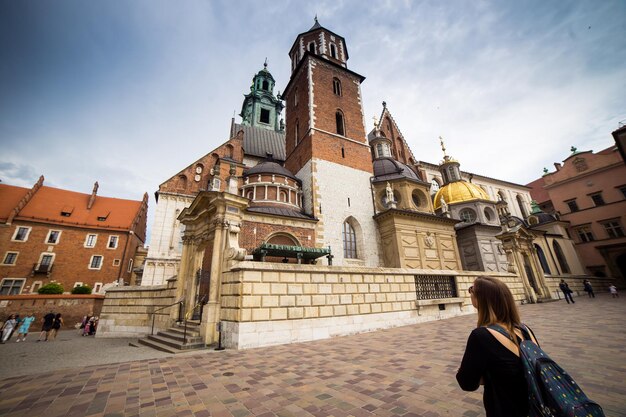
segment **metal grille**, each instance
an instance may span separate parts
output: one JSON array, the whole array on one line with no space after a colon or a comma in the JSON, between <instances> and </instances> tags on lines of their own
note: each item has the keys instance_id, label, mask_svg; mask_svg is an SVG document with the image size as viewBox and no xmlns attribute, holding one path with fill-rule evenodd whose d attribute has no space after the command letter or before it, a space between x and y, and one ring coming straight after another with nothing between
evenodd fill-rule
<instances>
[{"instance_id":1,"label":"metal grille","mask_svg":"<svg viewBox=\"0 0 626 417\"><path fill-rule=\"evenodd\" d=\"M417 300L426 300L433 299L452 298L457 297L457 291L454 276L417 275L414 275Z\"/></svg>"}]
</instances>

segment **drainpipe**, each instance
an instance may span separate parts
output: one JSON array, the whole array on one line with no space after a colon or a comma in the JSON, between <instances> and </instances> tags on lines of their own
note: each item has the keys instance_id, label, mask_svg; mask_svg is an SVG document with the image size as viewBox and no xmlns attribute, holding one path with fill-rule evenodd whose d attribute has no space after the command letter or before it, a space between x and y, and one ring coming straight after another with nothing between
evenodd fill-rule
<instances>
[{"instance_id":1,"label":"drainpipe","mask_svg":"<svg viewBox=\"0 0 626 417\"><path fill-rule=\"evenodd\" d=\"M124 250L122 255L122 259L120 265L120 270L118 276L118 284L123 273L125 266L125 261L128 245L130 240L133 235L134 237L134 231L130 230L128 235L124 246Z\"/></svg>"}]
</instances>

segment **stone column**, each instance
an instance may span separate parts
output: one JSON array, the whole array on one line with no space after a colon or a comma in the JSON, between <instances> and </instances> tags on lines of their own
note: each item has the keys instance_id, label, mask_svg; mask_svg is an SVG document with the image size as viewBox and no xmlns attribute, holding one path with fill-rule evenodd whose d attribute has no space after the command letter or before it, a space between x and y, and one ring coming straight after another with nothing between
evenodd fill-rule
<instances>
[{"instance_id":1,"label":"stone column","mask_svg":"<svg viewBox=\"0 0 626 417\"><path fill-rule=\"evenodd\" d=\"M194 257L197 250L195 240L189 235L182 236L183 246L179 271L177 279L176 301L184 300L188 300L188 294L195 278L193 274ZM177 320L179 312L178 307L171 310L170 316L173 320Z\"/></svg>"}]
</instances>

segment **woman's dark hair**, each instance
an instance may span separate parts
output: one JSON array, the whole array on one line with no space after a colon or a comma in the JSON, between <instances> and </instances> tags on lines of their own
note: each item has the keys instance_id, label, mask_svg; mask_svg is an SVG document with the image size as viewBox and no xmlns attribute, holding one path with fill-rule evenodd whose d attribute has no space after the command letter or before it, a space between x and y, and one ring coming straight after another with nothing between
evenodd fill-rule
<instances>
[{"instance_id":1,"label":"woman's dark hair","mask_svg":"<svg viewBox=\"0 0 626 417\"><path fill-rule=\"evenodd\" d=\"M55 317L57 319L61 317L63 315L61 313L57 313Z\"/></svg>"},{"instance_id":2,"label":"woman's dark hair","mask_svg":"<svg viewBox=\"0 0 626 417\"><path fill-rule=\"evenodd\" d=\"M473 293L476 300L478 312L478 326L486 326L499 323L505 326L511 335L515 334L513 329L521 324L520 316L511 291L505 283L498 279L486 276L478 276L474 282L473 287Z\"/></svg>"}]
</instances>

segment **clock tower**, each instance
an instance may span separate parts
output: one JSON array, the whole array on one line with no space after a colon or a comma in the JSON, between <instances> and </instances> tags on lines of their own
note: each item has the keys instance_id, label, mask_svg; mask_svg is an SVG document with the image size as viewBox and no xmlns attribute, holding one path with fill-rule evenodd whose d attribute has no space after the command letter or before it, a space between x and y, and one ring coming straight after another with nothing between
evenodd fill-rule
<instances>
[{"instance_id":1,"label":"clock tower","mask_svg":"<svg viewBox=\"0 0 626 417\"><path fill-rule=\"evenodd\" d=\"M372 202L370 180L373 174L371 151L366 137L360 85L365 78L347 68L348 51L343 37L321 26L316 17L315 24L308 31L298 35L289 53L291 61L291 77L283 95L286 107L286 167L303 181L303 203L305 211L319 220L316 235L316 246L330 246L337 265L379 266L377 233Z\"/></svg>"}]
</instances>

